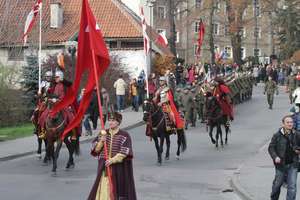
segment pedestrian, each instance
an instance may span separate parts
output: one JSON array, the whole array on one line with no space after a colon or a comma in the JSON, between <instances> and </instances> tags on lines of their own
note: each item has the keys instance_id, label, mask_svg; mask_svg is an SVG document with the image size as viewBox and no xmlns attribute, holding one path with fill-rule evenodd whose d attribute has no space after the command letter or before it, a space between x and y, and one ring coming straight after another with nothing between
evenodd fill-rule
<instances>
[{"instance_id":1,"label":"pedestrian","mask_svg":"<svg viewBox=\"0 0 300 200\"><path fill-rule=\"evenodd\" d=\"M296 89L294 91L292 95L293 102L294 102L296 106L300 107L300 83L298 83L298 85Z\"/></svg>"},{"instance_id":2,"label":"pedestrian","mask_svg":"<svg viewBox=\"0 0 300 200\"><path fill-rule=\"evenodd\" d=\"M256 87L257 83L259 83L259 70L258 65L255 65L253 69L253 77L255 80L255 85Z\"/></svg>"},{"instance_id":3,"label":"pedestrian","mask_svg":"<svg viewBox=\"0 0 300 200\"><path fill-rule=\"evenodd\" d=\"M116 90L117 104L117 108L119 112L123 112L124 108L125 94L127 85L123 79L123 76L121 75L119 75L119 79L114 83L114 87Z\"/></svg>"},{"instance_id":4,"label":"pedestrian","mask_svg":"<svg viewBox=\"0 0 300 200\"><path fill-rule=\"evenodd\" d=\"M133 78L130 84L129 91L129 96L131 100L133 108L132 106L132 110L135 110L137 113L139 109L139 104L138 99L139 99L138 95L137 86L136 78Z\"/></svg>"},{"instance_id":5,"label":"pedestrian","mask_svg":"<svg viewBox=\"0 0 300 200\"><path fill-rule=\"evenodd\" d=\"M122 121L122 115L117 112L113 112L109 117L109 130L102 130L100 135L94 140L92 149L91 154L98 159L98 170L97 174L96 179L92 188L89 195L88 200L110 200L110 192L113 191L113 195L116 200L122 199L131 200L137 200L134 181L133 170L133 166L132 162L133 156L133 152L130 134L120 129L120 125ZM108 176L107 169L109 166L111 174L111 180ZM103 147L107 144L107 148ZM104 152L106 150L109 152Z\"/></svg>"},{"instance_id":6,"label":"pedestrian","mask_svg":"<svg viewBox=\"0 0 300 200\"><path fill-rule=\"evenodd\" d=\"M146 92L146 82L144 78L145 77L139 76L137 82L137 87L138 101L138 105L142 105L144 101Z\"/></svg>"},{"instance_id":7,"label":"pedestrian","mask_svg":"<svg viewBox=\"0 0 300 200\"><path fill-rule=\"evenodd\" d=\"M274 95L276 91L277 96L279 94L278 89L278 88L275 81L274 82L271 76L270 77L269 75L268 80L265 84L264 94L267 94L267 99L269 107L269 109L273 109Z\"/></svg>"},{"instance_id":8,"label":"pedestrian","mask_svg":"<svg viewBox=\"0 0 300 200\"><path fill-rule=\"evenodd\" d=\"M149 99L152 99L154 96L156 89L156 78L154 73L152 73L148 79L148 85Z\"/></svg>"},{"instance_id":9,"label":"pedestrian","mask_svg":"<svg viewBox=\"0 0 300 200\"><path fill-rule=\"evenodd\" d=\"M293 131L293 120L291 116L285 116L282 120L282 127L274 134L268 147L268 151L273 161L275 168L275 177L272 185L271 200L278 200L280 195L281 187L286 180L287 186L287 191L286 200L296 200L297 182L297 177L299 161L298 156L300 153L299 148L297 144L297 133Z\"/></svg>"},{"instance_id":10,"label":"pedestrian","mask_svg":"<svg viewBox=\"0 0 300 200\"><path fill-rule=\"evenodd\" d=\"M288 76L286 80L287 80L286 83L286 92L289 93L289 96L290 104L294 103L293 102L293 93L297 86L297 83L295 75L292 71L289 76Z\"/></svg>"}]
</instances>

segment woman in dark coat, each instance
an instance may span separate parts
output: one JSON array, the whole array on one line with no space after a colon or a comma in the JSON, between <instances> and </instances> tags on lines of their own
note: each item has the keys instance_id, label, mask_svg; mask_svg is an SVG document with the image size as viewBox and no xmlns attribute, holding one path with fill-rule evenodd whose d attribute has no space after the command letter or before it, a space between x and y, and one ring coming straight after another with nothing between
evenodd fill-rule
<instances>
[{"instance_id":1,"label":"woman in dark coat","mask_svg":"<svg viewBox=\"0 0 300 200\"><path fill-rule=\"evenodd\" d=\"M119 126L122 120L122 114L115 112L109 116L109 129L105 131L101 131L101 136L95 139L93 143L93 147L91 153L94 156L98 158L98 171L96 179L88 198L88 200L111 200L110 194L111 191L109 179L106 166L109 166L111 170L112 181L112 185L114 200L137 200L136 196L134 180L132 163L133 153L132 148L131 139L130 135L126 132L119 129ZM105 159L104 143L105 141L107 145L107 149L108 159Z\"/></svg>"}]
</instances>

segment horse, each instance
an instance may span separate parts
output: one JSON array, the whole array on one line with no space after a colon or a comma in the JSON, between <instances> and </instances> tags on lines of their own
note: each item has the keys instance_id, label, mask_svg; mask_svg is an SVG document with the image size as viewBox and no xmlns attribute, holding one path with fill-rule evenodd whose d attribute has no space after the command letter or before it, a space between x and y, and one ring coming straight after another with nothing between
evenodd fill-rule
<instances>
[{"instance_id":1,"label":"horse","mask_svg":"<svg viewBox=\"0 0 300 200\"><path fill-rule=\"evenodd\" d=\"M38 146L37 153L38 158L41 159L42 157L42 145L44 141L45 149L47 148L47 142L45 132L39 125L38 120L41 115L41 114L44 110L45 105L42 102L42 105L37 107L34 111L32 116L31 119L32 122L34 126L34 133L37 137ZM50 159L45 153L44 162L45 162Z\"/></svg>"},{"instance_id":2,"label":"horse","mask_svg":"<svg viewBox=\"0 0 300 200\"><path fill-rule=\"evenodd\" d=\"M80 151L79 140L79 136L75 134L74 133L74 129L67 134L63 141L61 140L61 136L67 124L66 122L66 118L63 112L65 111L61 110L56 114L54 116L48 115L46 119L45 125L47 141L48 143L46 152L47 156L51 157L53 161L52 173L56 174L57 164L57 160L59 156L60 150L62 146L63 142L65 143L69 153L69 158L66 167L66 169L70 169L75 167L73 155L75 151L75 155L79 155ZM49 109L51 110L53 104L49 102ZM55 142L56 144L56 149L54 146Z\"/></svg>"},{"instance_id":3,"label":"horse","mask_svg":"<svg viewBox=\"0 0 300 200\"><path fill-rule=\"evenodd\" d=\"M209 127L209 135L212 143L216 145L216 148L218 148L219 144L219 136L221 140L221 144L222 148L224 146L223 137L221 126L222 125L224 125L226 135L225 138L225 144L228 144L228 134L230 131L230 126L227 119L227 116L223 114L222 109L217 99L218 98L214 96L210 96L206 98L207 104L207 109L206 113L207 120L207 124ZM217 127L216 135L216 139L214 139L212 134L214 127Z\"/></svg>"},{"instance_id":4,"label":"horse","mask_svg":"<svg viewBox=\"0 0 300 200\"><path fill-rule=\"evenodd\" d=\"M170 152L170 136L173 132L171 131L166 130L166 120L164 116L164 114L161 107L157 105L151 100L145 100L143 104L143 120L148 123L147 124L147 130L148 134L145 134L149 136L154 139L155 146L157 153L157 164L160 166L162 163L162 157L164 141L165 139L166 141L167 148L165 156L165 160L169 160ZM184 152L185 151L187 147L185 134L183 129L178 129L174 131L177 135L177 144L178 146L176 154L176 159L179 160L180 154L180 152Z\"/></svg>"}]
</instances>

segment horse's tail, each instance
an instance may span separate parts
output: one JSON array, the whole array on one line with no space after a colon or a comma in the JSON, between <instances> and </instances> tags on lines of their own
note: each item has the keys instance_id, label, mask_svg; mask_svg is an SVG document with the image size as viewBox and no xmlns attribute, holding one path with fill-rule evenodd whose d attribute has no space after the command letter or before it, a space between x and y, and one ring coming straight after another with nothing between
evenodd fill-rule
<instances>
[{"instance_id":1,"label":"horse's tail","mask_svg":"<svg viewBox=\"0 0 300 200\"><path fill-rule=\"evenodd\" d=\"M181 145L180 144L181 148L181 152L184 152L187 148L187 144L186 140L185 131L183 129L179 129L177 134L179 134L179 141Z\"/></svg>"},{"instance_id":2,"label":"horse's tail","mask_svg":"<svg viewBox=\"0 0 300 200\"><path fill-rule=\"evenodd\" d=\"M75 155L78 155L76 156L80 155L80 136L77 136L75 142L75 150L74 148Z\"/></svg>"}]
</instances>

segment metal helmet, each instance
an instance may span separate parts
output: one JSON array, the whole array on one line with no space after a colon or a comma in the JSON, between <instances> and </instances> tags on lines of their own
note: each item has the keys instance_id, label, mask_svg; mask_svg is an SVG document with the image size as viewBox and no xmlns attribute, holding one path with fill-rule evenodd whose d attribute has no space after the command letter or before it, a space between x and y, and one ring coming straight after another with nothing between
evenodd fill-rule
<instances>
[{"instance_id":1,"label":"metal helmet","mask_svg":"<svg viewBox=\"0 0 300 200\"><path fill-rule=\"evenodd\" d=\"M61 81L64 79L64 75L62 71L58 70L60 71L56 71L55 73L55 77L59 77Z\"/></svg>"},{"instance_id":2,"label":"metal helmet","mask_svg":"<svg viewBox=\"0 0 300 200\"><path fill-rule=\"evenodd\" d=\"M162 75L159 79L159 81L166 81L166 78L163 76Z\"/></svg>"},{"instance_id":3,"label":"metal helmet","mask_svg":"<svg viewBox=\"0 0 300 200\"><path fill-rule=\"evenodd\" d=\"M49 71L45 72L45 77L51 77L52 75L52 71Z\"/></svg>"}]
</instances>

